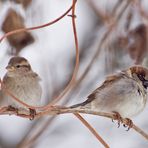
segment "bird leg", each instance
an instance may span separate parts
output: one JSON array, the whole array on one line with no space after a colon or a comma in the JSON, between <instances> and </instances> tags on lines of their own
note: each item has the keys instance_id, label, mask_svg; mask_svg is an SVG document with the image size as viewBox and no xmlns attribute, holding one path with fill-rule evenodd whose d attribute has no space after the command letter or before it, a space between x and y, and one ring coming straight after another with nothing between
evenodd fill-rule
<instances>
[{"instance_id":1,"label":"bird leg","mask_svg":"<svg viewBox=\"0 0 148 148\"><path fill-rule=\"evenodd\" d=\"M29 108L31 118L30 116L30 120L33 120L36 114L36 110L34 109Z\"/></svg>"},{"instance_id":2,"label":"bird leg","mask_svg":"<svg viewBox=\"0 0 148 148\"><path fill-rule=\"evenodd\" d=\"M114 120L117 120L118 121L118 129L120 126L121 123L123 123L123 125L126 128L127 127L127 130L126 131L129 131L131 127L132 128L133 127L133 123L132 120L128 118L125 118L123 119L119 113L114 111L113 113L115 114L113 115L112 122L114 122ZM123 123L124 122L124 123Z\"/></svg>"},{"instance_id":3,"label":"bird leg","mask_svg":"<svg viewBox=\"0 0 148 148\"><path fill-rule=\"evenodd\" d=\"M114 120L117 120L118 124L118 128L119 128L121 123L122 123L123 120L121 116L118 112L114 111L113 110L114 116L113 114L112 122L114 122Z\"/></svg>"},{"instance_id":4,"label":"bird leg","mask_svg":"<svg viewBox=\"0 0 148 148\"><path fill-rule=\"evenodd\" d=\"M126 131L129 131L131 127L132 128L133 127L133 123L131 119L127 118L124 119L124 124L123 125L125 128L128 127Z\"/></svg>"}]
</instances>

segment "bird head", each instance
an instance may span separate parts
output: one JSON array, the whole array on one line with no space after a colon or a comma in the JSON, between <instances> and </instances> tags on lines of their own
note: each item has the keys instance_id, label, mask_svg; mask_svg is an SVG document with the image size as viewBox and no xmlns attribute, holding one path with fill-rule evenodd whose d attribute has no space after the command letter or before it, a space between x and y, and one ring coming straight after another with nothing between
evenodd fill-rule
<instances>
[{"instance_id":1,"label":"bird head","mask_svg":"<svg viewBox=\"0 0 148 148\"><path fill-rule=\"evenodd\" d=\"M140 66L133 66L131 67L127 70L128 75L132 78L141 83L142 83L142 84L146 90L148 87L148 68Z\"/></svg>"},{"instance_id":2,"label":"bird head","mask_svg":"<svg viewBox=\"0 0 148 148\"><path fill-rule=\"evenodd\" d=\"M8 74L9 75L13 76L14 73L16 76L17 76L21 74L22 75L23 75L28 72L31 71L31 67L28 61L23 57L12 57L9 61L7 67L6 67Z\"/></svg>"}]
</instances>

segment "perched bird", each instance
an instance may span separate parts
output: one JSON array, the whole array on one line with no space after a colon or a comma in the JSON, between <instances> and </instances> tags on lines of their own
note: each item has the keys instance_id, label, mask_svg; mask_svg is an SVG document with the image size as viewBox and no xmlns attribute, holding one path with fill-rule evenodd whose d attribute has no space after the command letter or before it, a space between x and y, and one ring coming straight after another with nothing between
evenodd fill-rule
<instances>
[{"instance_id":1,"label":"perched bird","mask_svg":"<svg viewBox=\"0 0 148 148\"><path fill-rule=\"evenodd\" d=\"M148 69L141 66L134 66L115 74L107 77L103 84L95 90L89 95L87 100L81 103L74 105L70 107L72 110L79 109L84 109L82 110L89 109L95 111L100 111L109 113L113 112L117 113L123 118L129 118L138 114L143 110L146 104L148 96Z\"/></svg>"},{"instance_id":2,"label":"perched bird","mask_svg":"<svg viewBox=\"0 0 148 148\"><path fill-rule=\"evenodd\" d=\"M41 98L42 90L40 85L39 82L41 80L37 73L36 74L33 70L32 72L31 66L27 60L28 59L26 59L22 57L12 57L9 62L7 68L6 66L7 72L3 79L2 91L4 95L4 98L7 99L8 103L8 104L11 108L15 108L20 109L18 108L26 109L28 108L21 104L16 101L10 96L6 93L5 89L12 93L15 97L28 104L33 106L37 106L40 105L41 101ZM32 115L36 113L35 110L30 109L30 112Z\"/></svg>"}]
</instances>

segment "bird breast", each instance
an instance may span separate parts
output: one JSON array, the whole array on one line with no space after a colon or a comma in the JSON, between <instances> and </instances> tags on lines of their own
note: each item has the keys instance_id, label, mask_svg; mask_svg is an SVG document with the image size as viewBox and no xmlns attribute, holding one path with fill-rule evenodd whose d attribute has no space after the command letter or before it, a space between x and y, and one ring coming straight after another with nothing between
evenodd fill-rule
<instances>
[{"instance_id":1,"label":"bird breast","mask_svg":"<svg viewBox=\"0 0 148 148\"><path fill-rule=\"evenodd\" d=\"M40 105L41 95L42 92L41 87L39 83L39 78L37 77L31 76L33 77L29 76L17 77L17 78L5 76L3 81L4 85L8 90L9 91L16 97L22 101L30 105ZM8 99L8 103L11 105L17 106L21 106L21 104L20 104L13 99L9 96L6 98Z\"/></svg>"}]
</instances>

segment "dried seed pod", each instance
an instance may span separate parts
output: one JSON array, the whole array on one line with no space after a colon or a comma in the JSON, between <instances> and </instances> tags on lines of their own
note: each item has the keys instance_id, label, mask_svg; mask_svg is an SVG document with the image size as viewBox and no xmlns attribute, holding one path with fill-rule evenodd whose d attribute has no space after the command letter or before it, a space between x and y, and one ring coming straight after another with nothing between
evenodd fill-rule
<instances>
[{"instance_id":1,"label":"dried seed pod","mask_svg":"<svg viewBox=\"0 0 148 148\"><path fill-rule=\"evenodd\" d=\"M31 4L32 0L12 0L15 1L17 3L23 4L22 5L25 9Z\"/></svg>"},{"instance_id":2,"label":"dried seed pod","mask_svg":"<svg viewBox=\"0 0 148 148\"><path fill-rule=\"evenodd\" d=\"M147 26L145 24L141 24L134 29L130 31L129 30L128 37L128 44L127 48L131 58L134 60L135 60L135 64L141 64L143 62L144 58L147 54L148 51L147 46Z\"/></svg>"},{"instance_id":3,"label":"dried seed pod","mask_svg":"<svg viewBox=\"0 0 148 148\"><path fill-rule=\"evenodd\" d=\"M13 51L13 54L17 55L20 51L21 49L34 42L34 38L33 37L29 32L25 31L26 32L22 32L11 35L7 37L8 40L10 44L14 49L15 47L15 51ZM14 10L10 8L2 25L2 29L5 33L15 30L22 28L25 28L24 21L24 20L21 15L17 14L18 13Z\"/></svg>"}]
</instances>

